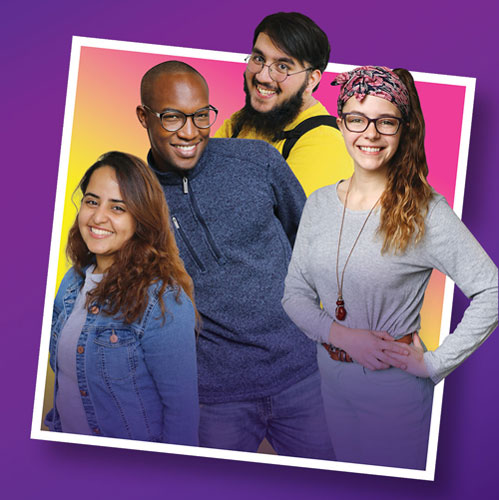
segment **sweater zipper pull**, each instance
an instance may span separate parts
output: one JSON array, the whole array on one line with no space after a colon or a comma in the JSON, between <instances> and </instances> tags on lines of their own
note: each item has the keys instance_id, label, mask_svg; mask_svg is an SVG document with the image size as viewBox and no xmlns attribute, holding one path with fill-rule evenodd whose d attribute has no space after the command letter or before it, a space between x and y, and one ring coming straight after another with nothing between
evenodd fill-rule
<instances>
[{"instance_id":1,"label":"sweater zipper pull","mask_svg":"<svg viewBox=\"0 0 499 500\"><path fill-rule=\"evenodd\" d=\"M183 192L184 194L188 194L189 190L188 189L188 179L187 177L183 177Z\"/></svg>"}]
</instances>

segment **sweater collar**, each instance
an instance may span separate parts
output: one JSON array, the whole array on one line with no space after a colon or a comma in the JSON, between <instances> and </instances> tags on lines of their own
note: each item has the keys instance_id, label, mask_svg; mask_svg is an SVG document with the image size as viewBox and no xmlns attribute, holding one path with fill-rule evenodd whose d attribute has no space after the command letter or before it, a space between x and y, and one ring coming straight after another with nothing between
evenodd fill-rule
<instances>
[{"instance_id":1,"label":"sweater collar","mask_svg":"<svg viewBox=\"0 0 499 500\"><path fill-rule=\"evenodd\" d=\"M151 150L148 151L147 160L148 164L156 175L161 184L173 185L182 183L183 178L187 178L191 180L198 176L205 167L210 162L212 155L212 141L215 139L209 139L208 143L205 148L197 164L191 169L183 171L170 171L164 172L158 169L155 163Z\"/></svg>"}]
</instances>

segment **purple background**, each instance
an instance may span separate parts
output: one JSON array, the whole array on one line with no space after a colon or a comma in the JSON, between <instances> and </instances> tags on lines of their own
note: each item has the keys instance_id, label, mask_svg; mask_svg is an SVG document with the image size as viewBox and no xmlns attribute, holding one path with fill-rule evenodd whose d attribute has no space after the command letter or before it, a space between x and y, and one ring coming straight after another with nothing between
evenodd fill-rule
<instances>
[{"instance_id":1,"label":"purple background","mask_svg":"<svg viewBox=\"0 0 499 500\"><path fill-rule=\"evenodd\" d=\"M240 52L249 52L253 29L264 15L281 10L298 10L315 19L328 34L332 47L332 61L339 63L402 66L415 71L477 77L477 83L463 219L493 259L498 261L498 193L499 142L497 138L499 110L497 56L497 17L491 11L495 2L477 0L461 11L457 2L375 2L319 2L275 1L266 9L263 2L205 2L185 0L181 2L123 0L119 2L89 0L73 7L68 1L50 1L2 5L2 67L1 89L6 110L3 122L2 206L12 216L4 228L1 253L3 262L1 331L4 341L0 377L2 384L2 449L0 455L2 491L7 498L34 498L40 495L63 499L68 492L73 499L114 495L123 498L158 496L235 498L282 497L289 499L319 496L406 498L437 495L443 498L492 497L496 487L497 447L499 443L497 390L499 345L496 333L473 357L448 378L445 389L435 483L430 482L321 471L29 440L50 239L72 35ZM467 300L456 291L453 326L461 316Z\"/></svg>"}]
</instances>

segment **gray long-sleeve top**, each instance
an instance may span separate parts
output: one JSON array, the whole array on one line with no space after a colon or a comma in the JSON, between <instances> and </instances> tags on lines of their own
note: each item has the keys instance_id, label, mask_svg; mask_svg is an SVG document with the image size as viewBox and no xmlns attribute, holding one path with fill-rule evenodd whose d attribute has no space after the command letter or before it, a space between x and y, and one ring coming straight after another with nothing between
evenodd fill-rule
<instances>
[{"instance_id":1,"label":"gray long-sleeve top","mask_svg":"<svg viewBox=\"0 0 499 500\"><path fill-rule=\"evenodd\" d=\"M343 295L347 315L342 324L350 328L386 331L395 338L420 329L420 311L432 270L437 269L451 278L471 302L458 326L435 351L429 351L424 354L424 360L432 380L437 384L477 349L496 327L498 322L498 269L442 196L435 192L425 221L426 231L422 241L416 245L411 245L401 256L390 252L381 255L382 237L377 233L380 217L379 207L372 213L354 249L344 274ZM327 343L337 301L336 256L343 205L337 196L337 184L319 189L308 198L302 216L285 284L283 307L294 322L310 339ZM369 211L354 211L347 209L341 242L339 265L340 275L349 252Z\"/></svg>"}]
</instances>

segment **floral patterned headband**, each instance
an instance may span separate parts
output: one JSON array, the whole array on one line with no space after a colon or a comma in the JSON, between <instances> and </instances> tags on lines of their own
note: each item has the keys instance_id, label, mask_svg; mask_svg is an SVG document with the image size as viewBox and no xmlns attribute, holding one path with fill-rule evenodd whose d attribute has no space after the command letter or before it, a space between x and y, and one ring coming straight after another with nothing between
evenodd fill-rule
<instances>
[{"instance_id":1,"label":"floral patterned headband","mask_svg":"<svg viewBox=\"0 0 499 500\"><path fill-rule=\"evenodd\" d=\"M409 94L406 86L396 74L388 68L377 66L365 66L356 68L352 71L339 74L330 85L341 85L341 88L337 103L338 116L341 117L344 104L350 97L355 96L360 102L364 99L366 95L370 95L388 100L398 107L405 119L408 118L410 107Z\"/></svg>"}]
</instances>

